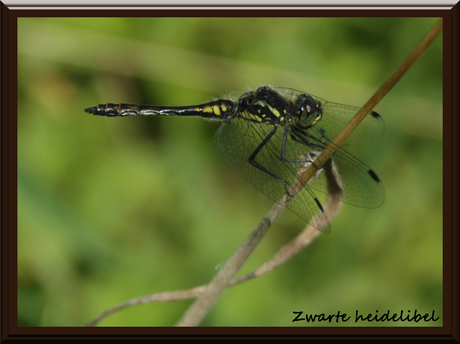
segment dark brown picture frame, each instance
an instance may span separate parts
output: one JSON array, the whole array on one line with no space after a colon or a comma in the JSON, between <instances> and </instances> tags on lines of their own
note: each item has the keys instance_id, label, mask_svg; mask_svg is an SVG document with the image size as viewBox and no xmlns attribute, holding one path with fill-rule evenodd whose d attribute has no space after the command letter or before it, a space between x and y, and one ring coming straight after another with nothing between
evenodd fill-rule
<instances>
[{"instance_id":1,"label":"dark brown picture frame","mask_svg":"<svg viewBox=\"0 0 460 344\"><path fill-rule=\"evenodd\" d=\"M445 339L459 342L459 262L458 201L460 190L458 181L459 141L459 109L458 105L459 59L458 51L459 41L459 13L458 4L452 8L440 9L423 6L427 9L388 8L373 10L369 7L363 10L351 5L345 10L317 8L307 5L301 10L293 10L288 6L275 5L268 9L263 6L257 9L240 6L221 9L218 4L205 12L199 5L165 10L161 13L166 16L219 16L230 17L253 16L276 17L303 16L302 11L309 16L398 16L442 17L444 22L443 35L444 92L443 137L443 195L444 203L443 226L443 327L407 327L301 328L227 328L147 328L61 327L57 328L39 327L17 327L17 88L17 20L21 17L62 17L85 16L101 17L124 16L146 16L145 10L138 10L133 6L123 10L101 9L74 6L68 10L64 5L55 10L45 5L32 8L1 4L1 8L2 54L1 58L2 78L1 109L1 196L2 203L1 216L2 274L1 291L2 303L1 324L2 340L25 339L66 339L70 338L95 339L103 338L130 339L190 338L199 339L224 338L248 338L269 339L273 338L306 339Z\"/></svg>"}]
</instances>

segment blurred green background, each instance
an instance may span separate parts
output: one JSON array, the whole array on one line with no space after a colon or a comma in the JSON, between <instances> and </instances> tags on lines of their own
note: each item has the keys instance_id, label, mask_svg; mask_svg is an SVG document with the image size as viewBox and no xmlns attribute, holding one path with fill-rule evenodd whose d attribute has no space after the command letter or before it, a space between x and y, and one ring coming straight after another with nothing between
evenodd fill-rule
<instances>
[{"instance_id":1,"label":"blurred green background","mask_svg":"<svg viewBox=\"0 0 460 344\"><path fill-rule=\"evenodd\" d=\"M274 204L225 163L211 141L219 124L197 118L151 117L110 118L87 115L82 109L104 102L125 102L161 105L186 105L202 103L232 92L242 92L266 84L296 88L335 102L358 106L363 105L439 19L431 18L19 18L18 29L18 326L81 326L106 309L131 298L152 293L186 289L206 284ZM440 320L428 323L344 323L349 326L442 326L442 40L440 36L375 109L386 122L386 133L372 145L346 148L378 173L386 188L386 202L381 208L371 210L345 205L333 223L331 235L320 235L312 244L286 264L265 275L227 290L202 324L206 326L313 326L303 322L292 323L294 310L309 313L378 313L407 311L432 314L433 309ZM136 306L106 318L101 326L173 326L192 300ZM252 271L272 256L303 229L305 223L287 210L267 235L240 273Z\"/></svg>"}]
</instances>

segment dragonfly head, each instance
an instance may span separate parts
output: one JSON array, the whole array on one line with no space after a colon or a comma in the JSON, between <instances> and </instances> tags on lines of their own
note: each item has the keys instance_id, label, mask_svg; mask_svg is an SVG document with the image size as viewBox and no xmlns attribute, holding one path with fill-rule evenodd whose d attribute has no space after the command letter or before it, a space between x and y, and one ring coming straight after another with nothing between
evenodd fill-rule
<instances>
[{"instance_id":1,"label":"dragonfly head","mask_svg":"<svg viewBox=\"0 0 460 344\"><path fill-rule=\"evenodd\" d=\"M302 94L298 96L293 105L293 124L298 127L305 130L310 128L316 124L317 122L321 120L322 115L321 102L316 102L310 95L306 94Z\"/></svg>"}]
</instances>

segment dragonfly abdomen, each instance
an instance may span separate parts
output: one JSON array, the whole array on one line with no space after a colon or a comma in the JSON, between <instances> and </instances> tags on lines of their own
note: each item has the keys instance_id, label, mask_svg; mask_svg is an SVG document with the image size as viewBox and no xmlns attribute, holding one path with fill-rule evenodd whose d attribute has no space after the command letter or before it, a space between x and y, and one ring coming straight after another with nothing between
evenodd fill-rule
<instances>
[{"instance_id":1,"label":"dragonfly abdomen","mask_svg":"<svg viewBox=\"0 0 460 344\"><path fill-rule=\"evenodd\" d=\"M94 107L85 108L85 112L95 115L111 117L118 116L148 115L169 116L194 116L213 119L224 120L234 114L236 109L236 105L234 102L226 100L218 100L199 105L178 107L170 107L146 105L121 103L117 104L114 103L100 104Z\"/></svg>"},{"instance_id":2,"label":"dragonfly abdomen","mask_svg":"<svg viewBox=\"0 0 460 344\"><path fill-rule=\"evenodd\" d=\"M118 116L122 116L139 115L140 113L139 109L141 105L135 104L131 104L121 103L117 104L113 103L109 103L105 104L100 104L96 106L87 108L85 110L87 113L100 116L105 116L109 117Z\"/></svg>"}]
</instances>

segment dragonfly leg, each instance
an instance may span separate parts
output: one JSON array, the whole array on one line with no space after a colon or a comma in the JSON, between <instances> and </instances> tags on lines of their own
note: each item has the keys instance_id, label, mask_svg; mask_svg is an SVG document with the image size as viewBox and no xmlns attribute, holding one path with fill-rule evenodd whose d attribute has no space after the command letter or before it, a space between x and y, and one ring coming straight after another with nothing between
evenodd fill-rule
<instances>
[{"instance_id":1,"label":"dragonfly leg","mask_svg":"<svg viewBox=\"0 0 460 344\"><path fill-rule=\"evenodd\" d=\"M294 159L287 159L285 153L286 149L286 145L288 133L288 129L286 127L283 137L281 148L281 160L287 162L306 163L310 163L314 166L319 170L321 168L319 168L315 165L313 160L304 158ZM323 146L316 144L310 142L304 139L300 140L295 136L291 136L294 141L304 144L310 147L313 147L324 148ZM301 156L305 157L308 156L310 157L312 155L308 154L304 154Z\"/></svg>"},{"instance_id":2,"label":"dragonfly leg","mask_svg":"<svg viewBox=\"0 0 460 344\"><path fill-rule=\"evenodd\" d=\"M255 167L275 178L283 182L286 186L287 187L289 187L289 183L284 179L280 177L259 163L255 160L257 155L273 136L276 132L278 127L276 125L273 129L264 139L254 151L249 158L249 163Z\"/></svg>"}]
</instances>

